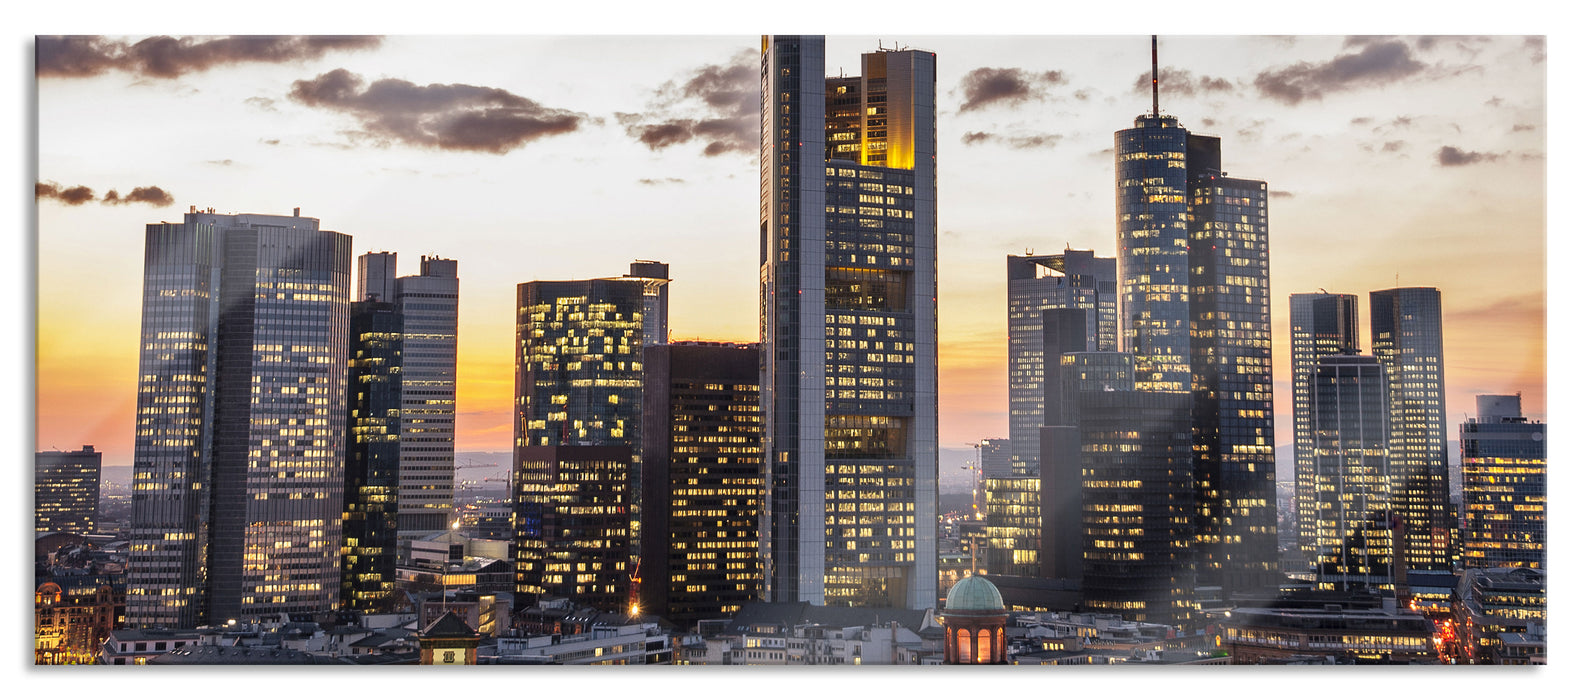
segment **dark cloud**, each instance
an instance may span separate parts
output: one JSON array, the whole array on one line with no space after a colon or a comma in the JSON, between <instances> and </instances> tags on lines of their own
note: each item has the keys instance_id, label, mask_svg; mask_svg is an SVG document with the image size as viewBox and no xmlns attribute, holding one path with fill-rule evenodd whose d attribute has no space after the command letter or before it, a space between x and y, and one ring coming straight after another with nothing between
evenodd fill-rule
<instances>
[{"instance_id":1,"label":"dark cloud","mask_svg":"<svg viewBox=\"0 0 1582 700\"><path fill-rule=\"evenodd\" d=\"M1524 38L1523 46L1528 51L1531 62L1535 64L1541 63L1546 61L1546 38L1543 36L1529 36Z\"/></svg>"},{"instance_id":2,"label":"dark cloud","mask_svg":"<svg viewBox=\"0 0 1582 700\"><path fill-rule=\"evenodd\" d=\"M1344 38L1343 43L1343 47L1348 48L1352 48L1360 46L1370 46L1397 38L1392 35L1352 35Z\"/></svg>"},{"instance_id":3,"label":"dark cloud","mask_svg":"<svg viewBox=\"0 0 1582 700\"><path fill-rule=\"evenodd\" d=\"M1503 157L1502 154L1495 154L1472 151L1465 151L1452 146L1444 146L1438 151L1437 156L1438 161L1441 166L1450 167L1460 166L1489 161L1496 161Z\"/></svg>"},{"instance_id":4,"label":"dark cloud","mask_svg":"<svg viewBox=\"0 0 1582 700\"><path fill-rule=\"evenodd\" d=\"M1364 126L1372 122L1372 117L1354 117L1350 123L1354 126Z\"/></svg>"},{"instance_id":5,"label":"dark cloud","mask_svg":"<svg viewBox=\"0 0 1582 700\"><path fill-rule=\"evenodd\" d=\"M991 106L1016 106L1030 99L1045 100L1049 98L1047 88L1063 84L1068 81L1061 72L1056 70L1037 72L1014 68L996 68L982 67L970 71L962 79L960 89L965 98L959 108L960 112L972 111Z\"/></svg>"},{"instance_id":6,"label":"dark cloud","mask_svg":"<svg viewBox=\"0 0 1582 700\"><path fill-rule=\"evenodd\" d=\"M969 146L992 143L1000 144L1019 150L1045 148L1054 148L1063 136L1054 134L1004 135L978 131L963 133L962 143Z\"/></svg>"},{"instance_id":7,"label":"dark cloud","mask_svg":"<svg viewBox=\"0 0 1582 700\"><path fill-rule=\"evenodd\" d=\"M294 81L289 98L302 104L351 114L361 122L362 132L350 132L354 138L370 140L381 145L397 142L418 147L503 154L537 138L574 131L588 118L585 114L542 106L536 102L501 89L461 84L431 84L423 86L399 79L381 79L365 86L360 76L339 68L309 80Z\"/></svg>"},{"instance_id":8,"label":"dark cloud","mask_svg":"<svg viewBox=\"0 0 1582 700\"><path fill-rule=\"evenodd\" d=\"M1392 140L1381 145L1381 150L1388 152L1396 152L1405 146L1405 141L1401 140Z\"/></svg>"},{"instance_id":9,"label":"dark cloud","mask_svg":"<svg viewBox=\"0 0 1582 700\"><path fill-rule=\"evenodd\" d=\"M1317 64L1303 62L1284 67L1260 72L1254 80L1254 84L1262 95L1290 105L1295 105L1307 100L1320 100L1326 93L1349 90L1365 86L1383 86L1421 72L1426 66L1412 57L1411 50L1405 42L1397 40L1362 41L1363 47L1359 52L1340 55L1329 61ZM1357 45L1348 40L1348 48Z\"/></svg>"},{"instance_id":10,"label":"dark cloud","mask_svg":"<svg viewBox=\"0 0 1582 700\"><path fill-rule=\"evenodd\" d=\"M685 180L681 178L669 177L663 178L643 178L638 180L639 184L651 186L655 186L673 184L684 184Z\"/></svg>"},{"instance_id":11,"label":"dark cloud","mask_svg":"<svg viewBox=\"0 0 1582 700\"><path fill-rule=\"evenodd\" d=\"M55 200L70 206L77 206L93 200L95 196L93 190L85 186L63 187L56 182L36 182L35 189L35 200Z\"/></svg>"},{"instance_id":12,"label":"dark cloud","mask_svg":"<svg viewBox=\"0 0 1582 700\"><path fill-rule=\"evenodd\" d=\"M1160 95L1196 96L1198 93L1231 92L1235 87L1231 82L1223 78L1196 75L1189 71L1170 67L1161 67L1159 73ZM1142 73L1134 82L1133 93L1143 95L1152 94L1152 71Z\"/></svg>"},{"instance_id":13,"label":"dark cloud","mask_svg":"<svg viewBox=\"0 0 1582 700\"><path fill-rule=\"evenodd\" d=\"M231 159L225 159L221 160L210 160L206 161L206 163L214 165L224 166L228 167L234 165L234 161Z\"/></svg>"},{"instance_id":14,"label":"dark cloud","mask_svg":"<svg viewBox=\"0 0 1582 700\"><path fill-rule=\"evenodd\" d=\"M1089 89L1083 88L1085 89L1079 89L1072 94L1074 98L1080 101L1087 101L1093 96L1093 92Z\"/></svg>"},{"instance_id":15,"label":"dark cloud","mask_svg":"<svg viewBox=\"0 0 1582 700\"><path fill-rule=\"evenodd\" d=\"M76 78L96 76L114 70L124 71L145 78L172 78L221 66L246 63L289 63L319 58L331 51L360 50L378 47L383 38L374 36L303 36L151 37L130 44L94 36L37 36L35 46L36 76L40 78Z\"/></svg>"},{"instance_id":16,"label":"dark cloud","mask_svg":"<svg viewBox=\"0 0 1582 700\"><path fill-rule=\"evenodd\" d=\"M174 204L174 198L160 187L153 186L137 187L124 197L120 197L116 190L111 190L106 193L101 203L105 205L128 205L138 203L149 204L157 207L162 206L169 206Z\"/></svg>"},{"instance_id":17,"label":"dark cloud","mask_svg":"<svg viewBox=\"0 0 1582 700\"><path fill-rule=\"evenodd\" d=\"M758 153L760 97L759 72L756 52L743 51L726 63L705 65L692 71L682 82L668 81L655 90L648 114L616 113L616 118L630 136L655 151L695 141L702 142L704 156L717 156L729 153Z\"/></svg>"},{"instance_id":18,"label":"dark cloud","mask_svg":"<svg viewBox=\"0 0 1582 700\"><path fill-rule=\"evenodd\" d=\"M1536 126L1532 124L1515 124L1512 128L1512 132L1532 131L1536 130Z\"/></svg>"},{"instance_id":19,"label":"dark cloud","mask_svg":"<svg viewBox=\"0 0 1582 700\"><path fill-rule=\"evenodd\" d=\"M1295 196L1293 192L1281 190L1270 190L1269 193L1272 198L1282 199L1283 198L1292 198Z\"/></svg>"},{"instance_id":20,"label":"dark cloud","mask_svg":"<svg viewBox=\"0 0 1582 700\"><path fill-rule=\"evenodd\" d=\"M281 143L279 139L260 139L260 143L273 146Z\"/></svg>"}]
</instances>

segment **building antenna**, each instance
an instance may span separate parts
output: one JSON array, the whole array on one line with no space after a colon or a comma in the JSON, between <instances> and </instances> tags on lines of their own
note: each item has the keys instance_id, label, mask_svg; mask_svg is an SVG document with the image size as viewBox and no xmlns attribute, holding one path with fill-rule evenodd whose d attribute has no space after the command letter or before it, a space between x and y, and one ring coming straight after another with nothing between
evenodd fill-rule
<instances>
[{"instance_id":1,"label":"building antenna","mask_svg":"<svg viewBox=\"0 0 1582 700\"><path fill-rule=\"evenodd\" d=\"M1158 88L1159 84L1158 67L1157 35L1152 35L1152 76L1153 106L1152 115L1155 119L1159 117L1159 97Z\"/></svg>"}]
</instances>

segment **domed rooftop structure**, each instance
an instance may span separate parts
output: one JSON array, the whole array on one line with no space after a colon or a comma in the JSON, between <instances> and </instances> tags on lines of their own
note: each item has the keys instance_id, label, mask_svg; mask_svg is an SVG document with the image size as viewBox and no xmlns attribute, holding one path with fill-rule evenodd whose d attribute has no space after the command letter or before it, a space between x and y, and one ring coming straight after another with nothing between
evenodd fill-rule
<instances>
[{"instance_id":1,"label":"domed rooftop structure","mask_svg":"<svg viewBox=\"0 0 1582 700\"><path fill-rule=\"evenodd\" d=\"M960 611L1003 611L1005 607L1000 593L995 585L982 576L972 575L956 583L947 594L945 608L945 612Z\"/></svg>"}]
</instances>

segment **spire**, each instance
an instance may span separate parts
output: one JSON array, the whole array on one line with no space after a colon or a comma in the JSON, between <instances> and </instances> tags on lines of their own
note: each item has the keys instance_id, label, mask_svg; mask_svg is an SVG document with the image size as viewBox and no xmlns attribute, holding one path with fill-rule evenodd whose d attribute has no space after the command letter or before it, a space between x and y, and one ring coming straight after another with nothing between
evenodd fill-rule
<instances>
[{"instance_id":1,"label":"spire","mask_svg":"<svg viewBox=\"0 0 1582 700\"><path fill-rule=\"evenodd\" d=\"M1153 102L1152 116L1157 119L1159 115L1159 95L1158 91L1159 81L1158 62L1157 39L1157 35L1152 35L1152 80Z\"/></svg>"}]
</instances>

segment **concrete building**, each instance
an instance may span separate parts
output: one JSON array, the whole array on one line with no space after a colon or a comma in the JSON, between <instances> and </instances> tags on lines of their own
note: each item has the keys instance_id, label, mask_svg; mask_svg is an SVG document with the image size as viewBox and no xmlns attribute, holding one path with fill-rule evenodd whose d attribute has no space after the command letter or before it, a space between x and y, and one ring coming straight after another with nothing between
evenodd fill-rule
<instances>
[{"instance_id":1,"label":"concrete building","mask_svg":"<svg viewBox=\"0 0 1582 700\"><path fill-rule=\"evenodd\" d=\"M760 265L765 411L770 502L768 590L772 601L926 608L934 604L938 584L934 540L938 478L935 54L917 49L864 53L860 75L826 79L825 42L821 36L764 36L761 51L762 103Z\"/></svg>"},{"instance_id":2,"label":"concrete building","mask_svg":"<svg viewBox=\"0 0 1582 700\"><path fill-rule=\"evenodd\" d=\"M339 596L351 257L351 236L320 230L317 218L199 211L194 207L180 223L148 224L146 233L127 607L130 626L194 627L201 622L290 612L321 613L335 609Z\"/></svg>"},{"instance_id":3,"label":"concrete building","mask_svg":"<svg viewBox=\"0 0 1582 700\"><path fill-rule=\"evenodd\" d=\"M92 534L96 529L102 459L102 453L95 451L91 445L86 445L79 451L42 451L35 453L34 492L35 532L64 532L82 535Z\"/></svg>"},{"instance_id":4,"label":"concrete building","mask_svg":"<svg viewBox=\"0 0 1582 700\"><path fill-rule=\"evenodd\" d=\"M1462 496L1466 514L1462 563L1468 569L1515 567L1544 569L1546 561L1547 470L1546 424L1531 422L1521 414L1520 396L1477 395L1478 416L1460 425L1462 464Z\"/></svg>"}]
</instances>

